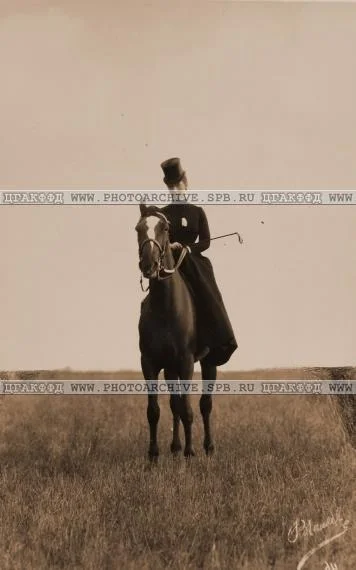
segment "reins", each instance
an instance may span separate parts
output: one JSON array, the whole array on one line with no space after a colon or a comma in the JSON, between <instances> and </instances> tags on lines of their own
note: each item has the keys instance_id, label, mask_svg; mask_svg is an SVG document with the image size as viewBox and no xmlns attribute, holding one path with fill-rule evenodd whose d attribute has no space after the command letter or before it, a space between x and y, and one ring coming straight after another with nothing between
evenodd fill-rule
<instances>
[{"instance_id":1,"label":"reins","mask_svg":"<svg viewBox=\"0 0 356 570\"><path fill-rule=\"evenodd\" d=\"M148 238L141 244L140 251L140 258L142 253L143 248L146 244L151 242L159 248L160 254L159 261L159 265L157 271L157 281L163 281L171 278L176 271L178 270L184 259L187 252L187 247L183 246L179 257L175 266L171 269L166 268L163 263L164 261L165 248L162 248L158 241ZM149 284L145 290L143 283L143 275L141 271L140 280L140 284L142 292L147 292L149 289ZM162 271L169 275L163 276L159 273Z\"/></svg>"},{"instance_id":2,"label":"reins","mask_svg":"<svg viewBox=\"0 0 356 570\"><path fill-rule=\"evenodd\" d=\"M157 272L157 280L162 281L171 278L173 275L179 268L182 263L187 252L186 246L182 246L182 250L175 266L171 269L166 268L164 265L164 258L166 247L162 248L161 244L155 239L147 238L141 243L139 251L140 261L142 257L142 252L145 245L149 243L153 243L158 248L160 253ZM238 232L233 232L231 233L222 235L211 238L204 240L200 240L199 244L200 242L206 242L219 239L230 236L237 235L240 245L244 241ZM149 284L145 290L143 284L143 275L141 271L140 282L141 290L146 293L149 289ZM167 219L162 213L158 214L157 211L154 215L163 219L168 223ZM161 271L168 275L161 276Z\"/></svg>"}]
</instances>

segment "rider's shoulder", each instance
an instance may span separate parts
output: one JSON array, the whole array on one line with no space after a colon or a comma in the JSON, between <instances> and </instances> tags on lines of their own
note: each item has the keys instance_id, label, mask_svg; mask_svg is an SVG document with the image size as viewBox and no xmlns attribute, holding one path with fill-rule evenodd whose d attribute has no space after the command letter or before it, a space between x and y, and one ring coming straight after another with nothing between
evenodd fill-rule
<instances>
[{"instance_id":1,"label":"rider's shoulder","mask_svg":"<svg viewBox=\"0 0 356 570\"><path fill-rule=\"evenodd\" d=\"M178 208L184 208L185 211L199 212L203 209L202 207L195 204L192 204L188 202L188 203L181 204L177 204L171 203L159 209L163 212L175 211Z\"/></svg>"}]
</instances>

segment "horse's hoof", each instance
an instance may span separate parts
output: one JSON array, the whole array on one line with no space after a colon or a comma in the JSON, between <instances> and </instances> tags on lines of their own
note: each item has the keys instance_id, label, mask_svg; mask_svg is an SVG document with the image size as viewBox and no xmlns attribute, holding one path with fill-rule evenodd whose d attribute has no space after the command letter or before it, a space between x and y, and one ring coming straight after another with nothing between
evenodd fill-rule
<instances>
[{"instance_id":1,"label":"horse's hoof","mask_svg":"<svg viewBox=\"0 0 356 570\"><path fill-rule=\"evenodd\" d=\"M152 462L157 462L159 454L159 450L157 446L155 444L154 446L150 446L148 453L149 459Z\"/></svg>"},{"instance_id":2,"label":"horse's hoof","mask_svg":"<svg viewBox=\"0 0 356 570\"><path fill-rule=\"evenodd\" d=\"M196 455L194 450L191 446L190 448L186 448L184 451L184 455L186 458L190 458L195 456Z\"/></svg>"},{"instance_id":3,"label":"horse's hoof","mask_svg":"<svg viewBox=\"0 0 356 570\"><path fill-rule=\"evenodd\" d=\"M182 446L180 442L172 442L170 446L170 451L171 449L172 454L177 454L182 450Z\"/></svg>"},{"instance_id":4,"label":"horse's hoof","mask_svg":"<svg viewBox=\"0 0 356 570\"><path fill-rule=\"evenodd\" d=\"M159 458L158 454L156 455L150 454L148 455L150 463L153 464L157 464L158 462L158 456Z\"/></svg>"},{"instance_id":5,"label":"horse's hoof","mask_svg":"<svg viewBox=\"0 0 356 570\"><path fill-rule=\"evenodd\" d=\"M206 455L209 456L213 455L215 450L215 447L213 442L210 442L206 444L204 442L204 447Z\"/></svg>"}]
</instances>

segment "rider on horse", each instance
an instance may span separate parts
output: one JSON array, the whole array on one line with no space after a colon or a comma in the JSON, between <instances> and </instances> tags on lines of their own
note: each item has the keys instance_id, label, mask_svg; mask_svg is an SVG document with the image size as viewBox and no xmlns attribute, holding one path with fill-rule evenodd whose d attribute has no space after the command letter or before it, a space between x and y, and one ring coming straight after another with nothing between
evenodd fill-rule
<instances>
[{"instance_id":1,"label":"rider on horse","mask_svg":"<svg viewBox=\"0 0 356 570\"><path fill-rule=\"evenodd\" d=\"M210 375L216 375L216 367L226 363L237 348L237 344L231 324L225 308L223 300L215 279L213 268L209 259L201 254L210 247L210 233L208 221L203 208L187 202L175 201L161 209L170 223L169 232L172 250L180 253L183 247L187 248L187 253L180 267L181 272L192 292L196 309L197 315L198 345L205 355L203 359L210 369ZM179 158L172 158L163 162L161 166L165 176L164 181L169 190L173 193L183 193L187 191L187 177L181 165Z\"/></svg>"}]
</instances>

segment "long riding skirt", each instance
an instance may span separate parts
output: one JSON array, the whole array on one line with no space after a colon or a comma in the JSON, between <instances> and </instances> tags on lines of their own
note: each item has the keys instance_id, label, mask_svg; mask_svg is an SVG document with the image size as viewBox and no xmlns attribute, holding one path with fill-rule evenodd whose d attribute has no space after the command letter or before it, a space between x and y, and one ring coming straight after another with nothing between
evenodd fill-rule
<instances>
[{"instance_id":1,"label":"long riding skirt","mask_svg":"<svg viewBox=\"0 0 356 570\"><path fill-rule=\"evenodd\" d=\"M197 318L198 348L209 347L210 351L205 360L211 364L218 366L226 363L238 346L235 337L222 297L216 282L212 265L208 258L200 254L191 254L187 253L180 267L181 273L186 281L192 292L196 309Z\"/></svg>"}]
</instances>

